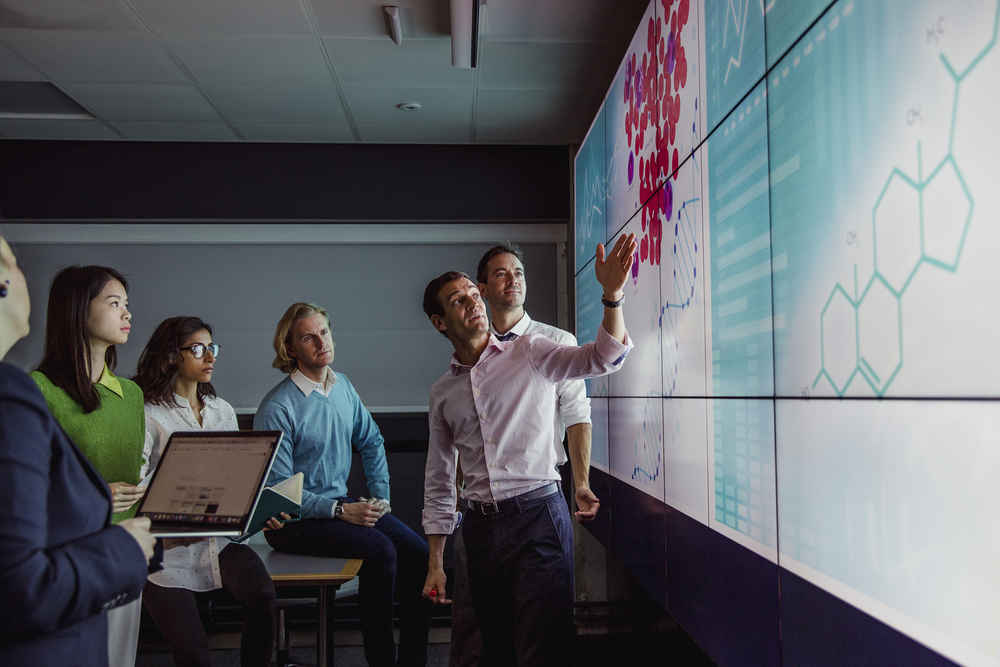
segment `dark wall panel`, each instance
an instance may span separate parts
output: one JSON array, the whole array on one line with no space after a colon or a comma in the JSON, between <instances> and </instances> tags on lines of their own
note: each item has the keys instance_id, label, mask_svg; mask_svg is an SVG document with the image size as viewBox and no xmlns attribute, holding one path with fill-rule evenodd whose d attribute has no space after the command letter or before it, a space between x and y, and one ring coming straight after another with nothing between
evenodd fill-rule
<instances>
[{"instance_id":1,"label":"dark wall panel","mask_svg":"<svg viewBox=\"0 0 1000 667\"><path fill-rule=\"evenodd\" d=\"M567 220L569 216L569 162L565 147L308 144L283 144L6 141L0 147L0 200L7 218L160 219L297 219L404 221L533 220Z\"/></svg>"}]
</instances>

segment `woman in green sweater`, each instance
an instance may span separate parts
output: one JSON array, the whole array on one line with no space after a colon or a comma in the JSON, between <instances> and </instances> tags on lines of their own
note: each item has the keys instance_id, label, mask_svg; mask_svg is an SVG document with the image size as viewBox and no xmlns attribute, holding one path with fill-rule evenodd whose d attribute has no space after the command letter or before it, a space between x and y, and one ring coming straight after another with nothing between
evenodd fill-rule
<instances>
[{"instance_id":1,"label":"woman in green sweater","mask_svg":"<svg viewBox=\"0 0 1000 667\"><path fill-rule=\"evenodd\" d=\"M37 370L31 374L43 394L51 412L69 436L110 486L112 497L112 521L116 523L134 516L142 491L139 487L148 455L142 391L133 381L113 375L117 359L115 346L127 342L131 327L131 315L128 310L127 280L114 269L98 266L70 266L58 273L51 286L47 309L44 357ZM108 615L109 664L130 667L135 663L141 605L136 602L111 610Z\"/></svg>"}]
</instances>

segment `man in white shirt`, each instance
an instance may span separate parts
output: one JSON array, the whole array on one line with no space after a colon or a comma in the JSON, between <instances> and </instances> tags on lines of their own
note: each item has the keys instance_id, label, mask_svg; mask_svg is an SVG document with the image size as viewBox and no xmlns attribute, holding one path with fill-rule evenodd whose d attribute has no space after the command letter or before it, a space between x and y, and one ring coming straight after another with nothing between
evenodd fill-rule
<instances>
[{"instance_id":1,"label":"man in white shirt","mask_svg":"<svg viewBox=\"0 0 1000 667\"><path fill-rule=\"evenodd\" d=\"M464 480L461 505L465 512L464 533L473 601L482 631L484 664L551 665L566 664L572 631L572 533L568 510L559 490L555 442L556 383L615 372L631 348L622 314L623 288L635 254L635 235L621 237L606 259L603 245L598 246L595 273L604 290L605 315L596 341L580 347L560 346L544 335L528 334L503 342L491 333L479 287L463 274L451 271L430 282L424 294L424 309L434 327L451 341L455 351L448 371L430 388L430 437L426 467L423 523L430 549L424 594L437 602L446 602L443 557L445 540L457 524L455 474L458 463Z\"/></svg>"},{"instance_id":2,"label":"man in white shirt","mask_svg":"<svg viewBox=\"0 0 1000 667\"><path fill-rule=\"evenodd\" d=\"M489 306L492 333L501 341L514 339L523 335L541 334L562 345L577 346L577 339L572 333L532 319L524 308L527 291L527 278L520 249L508 244L499 244L487 250L478 263L476 275L478 289ZM562 439L565 434L570 455L578 520L589 521L595 517L600 503L589 486L591 435L590 404L584 380L567 380L554 385L557 396L554 445L558 466L568 461ZM480 633L468 591L464 542L460 526L454 533L454 548L452 624L450 667L472 667L478 664L481 653Z\"/></svg>"}]
</instances>

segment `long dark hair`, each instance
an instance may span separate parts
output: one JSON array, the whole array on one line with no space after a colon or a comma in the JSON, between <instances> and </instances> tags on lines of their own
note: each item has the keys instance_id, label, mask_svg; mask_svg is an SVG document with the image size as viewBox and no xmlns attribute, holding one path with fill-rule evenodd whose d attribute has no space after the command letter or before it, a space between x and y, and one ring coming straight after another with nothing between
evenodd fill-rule
<instances>
[{"instance_id":1,"label":"long dark hair","mask_svg":"<svg viewBox=\"0 0 1000 667\"><path fill-rule=\"evenodd\" d=\"M178 374L181 360L181 346L187 337L202 330L206 330L213 336L212 327L200 318L191 316L179 316L166 319L157 327L139 357L136 376L132 378L144 392L144 401L157 405L172 407L178 407L174 394L173 386ZM199 399L209 396L216 397L216 392L211 384L198 382L197 391Z\"/></svg>"},{"instance_id":2,"label":"long dark hair","mask_svg":"<svg viewBox=\"0 0 1000 667\"><path fill-rule=\"evenodd\" d=\"M89 305L112 279L119 281L127 292L128 284L124 276L113 268L91 265L66 267L56 275L50 288L47 310L44 354L38 370L45 374L51 382L62 389L83 408L84 413L90 413L100 406L100 398L90 378L87 324ZM106 350L105 361L108 368L113 371L117 363L116 347L112 345Z\"/></svg>"}]
</instances>

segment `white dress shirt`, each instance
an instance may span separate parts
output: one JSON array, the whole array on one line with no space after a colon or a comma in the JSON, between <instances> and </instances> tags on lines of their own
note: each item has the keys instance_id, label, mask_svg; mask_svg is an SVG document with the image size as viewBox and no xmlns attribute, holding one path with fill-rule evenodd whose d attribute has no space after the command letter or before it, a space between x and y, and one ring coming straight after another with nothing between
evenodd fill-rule
<instances>
[{"instance_id":1,"label":"white dress shirt","mask_svg":"<svg viewBox=\"0 0 1000 667\"><path fill-rule=\"evenodd\" d=\"M462 365L453 355L449 370L430 388L429 443L425 474L423 525L426 534L451 534L456 524L455 468L459 461L465 484L462 497L485 502L498 501L525 493L559 478L554 447L556 395L552 385L564 380L599 376L618 370L632 345L628 336L625 343L615 340L601 326L596 341L580 347L560 346L543 335L529 334L504 343L491 334L487 345L474 366Z\"/></svg>"},{"instance_id":2,"label":"white dress shirt","mask_svg":"<svg viewBox=\"0 0 1000 667\"><path fill-rule=\"evenodd\" d=\"M178 407L171 407L145 403L147 430L152 436L153 443L149 468L155 469L170 436L174 431L238 431L237 415L231 405L221 398L206 396L201 414L203 423L199 425L186 398L173 394ZM149 575L148 580L157 585L170 588L182 588L194 591L207 591L221 588L222 584L218 558L220 551L232 542L227 538L205 538L188 545L174 546L164 551L163 570Z\"/></svg>"},{"instance_id":3,"label":"white dress shirt","mask_svg":"<svg viewBox=\"0 0 1000 667\"><path fill-rule=\"evenodd\" d=\"M582 423L590 424L590 402L586 392L586 385L583 379L563 380L555 385L557 397L557 411L555 417L555 436L553 442L557 459L557 465L561 466L567 461L566 448L562 445L566 429L570 426ZM506 334L500 335L491 324L491 329L498 339L507 338L514 339L527 334L541 334L561 345L577 346L578 342L573 334L553 326L533 320L525 311L522 318Z\"/></svg>"},{"instance_id":4,"label":"white dress shirt","mask_svg":"<svg viewBox=\"0 0 1000 667\"><path fill-rule=\"evenodd\" d=\"M290 379L302 392L306 396L315 391L324 396L329 396L330 390L337 381L336 375L330 367L326 367L324 379L322 383L318 383L308 377L297 368L290 375Z\"/></svg>"}]
</instances>

